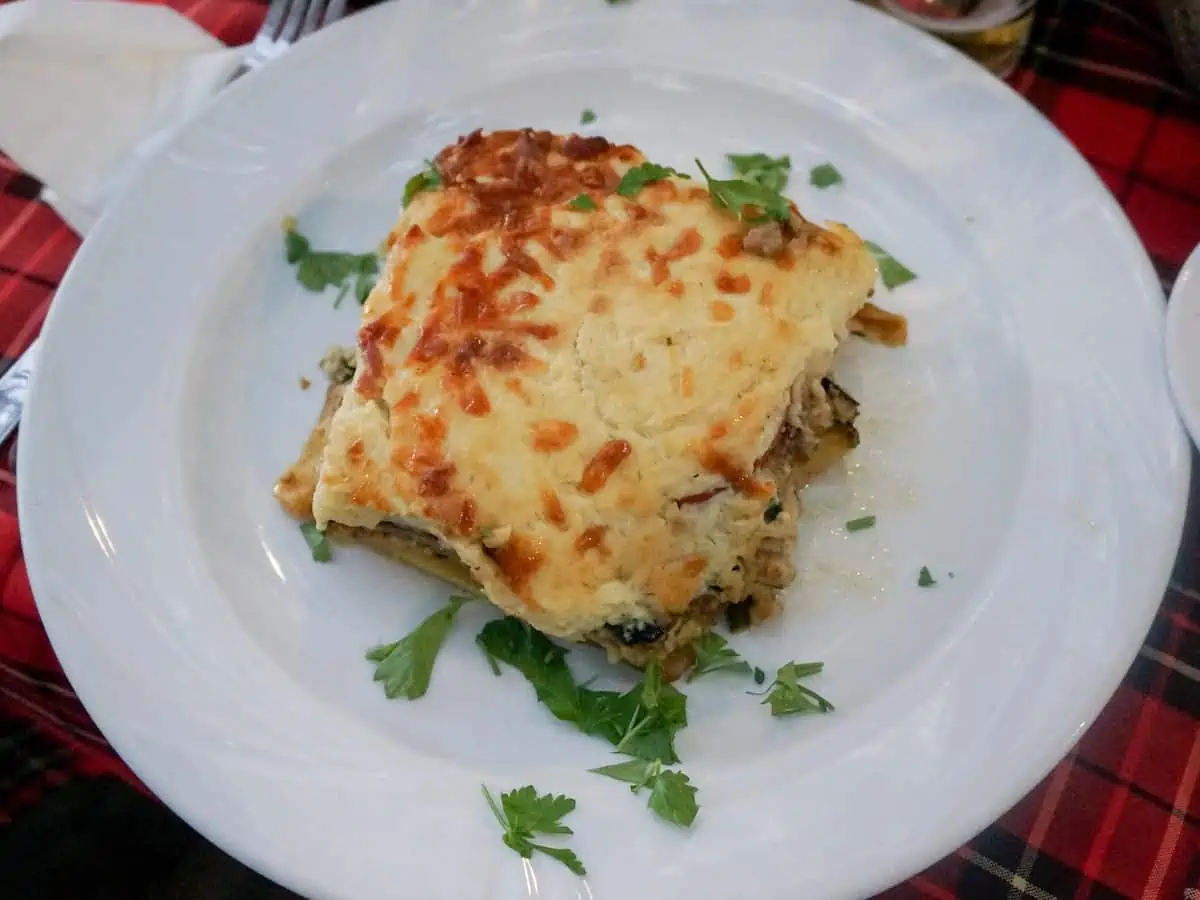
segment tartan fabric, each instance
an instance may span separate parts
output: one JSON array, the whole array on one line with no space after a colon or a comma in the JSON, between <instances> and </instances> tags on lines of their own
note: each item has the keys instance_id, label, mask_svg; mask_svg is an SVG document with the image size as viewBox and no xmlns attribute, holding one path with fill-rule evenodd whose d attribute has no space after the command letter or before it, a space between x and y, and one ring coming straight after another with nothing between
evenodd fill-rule
<instances>
[{"instance_id":1,"label":"tartan fabric","mask_svg":"<svg viewBox=\"0 0 1200 900\"><path fill-rule=\"evenodd\" d=\"M1075 749L1026 798L969 843L921 874L879 896L887 900L985 900L1029 897L1038 900L1200 899L1200 515L1200 489L1194 489L1180 557L1150 634L1116 695ZM1188 253L1200 240L1200 105L1175 66L1151 0L1043 0L1023 64L1010 79L1082 152L1127 211L1168 290ZM92 828L78 791L90 785L104 798L128 784L144 790L106 744L71 692L39 623L22 562L15 512L12 446L0 448L0 862L4 862L5 830L41 836ZM12 361L35 335L79 241L39 198L40 185L0 154L0 364ZM265 7L250 0L169 0L178 9L230 44L252 37ZM213 863L213 849L196 866L225 885L171 896L284 896L231 861ZM160 896L162 860L187 855L175 844L138 864L157 872L154 891L101 890L93 879L87 893L36 893L44 897ZM150 800L100 804L116 809L113 828L144 819L151 834L176 833ZM26 850L12 850L8 860L30 858Z\"/></svg>"}]
</instances>

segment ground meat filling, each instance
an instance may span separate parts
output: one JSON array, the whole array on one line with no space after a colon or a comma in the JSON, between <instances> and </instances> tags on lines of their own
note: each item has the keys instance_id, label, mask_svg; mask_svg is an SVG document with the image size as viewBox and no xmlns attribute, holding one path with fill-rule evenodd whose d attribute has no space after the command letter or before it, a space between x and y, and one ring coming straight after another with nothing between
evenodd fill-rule
<instances>
[{"instance_id":1,"label":"ground meat filling","mask_svg":"<svg viewBox=\"0 0 1200 900\"><path fill-rule=\"evenodd\" d=\"M764 510L764 526L757 546L717 583L709 584L681 615L665 621L614 623L588 637L591 642L608 649L609 655L640 666L658 658L668 678L680 675L694 662L693 642L714 625L722 611L735 631L772 617L778 610L778 593L792 583L796 574L791 552L794 539L794 522L799 513L798 492L805 484L858 443L858 436L853 424L858 412L858 402L832 380L825 378L798 386L782 428L757 468L772 475L781 492Z\"/></svg>"}]
</instances>

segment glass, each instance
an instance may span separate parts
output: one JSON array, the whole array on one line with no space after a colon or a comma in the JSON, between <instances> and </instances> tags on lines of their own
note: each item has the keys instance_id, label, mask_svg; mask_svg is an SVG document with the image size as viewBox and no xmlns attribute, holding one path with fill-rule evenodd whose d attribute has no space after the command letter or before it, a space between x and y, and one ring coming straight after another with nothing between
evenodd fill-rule
<instances>
[{"instance_id":1,"label":"glass","mask_svg":"<svg viewBox=\"0 0 1200 900\"><path fill-rule=\"evenodd\" d=\"M1035 13L1035 0L981 0L975 3L949 2L945 0L865 0L870 4L891 14L895 17L938 37L972 58L1000 77L1006 77L1014 70L1028 41ZM964 7L969 11L963 13L955 11Z\"/></svg>"}]
</instances>

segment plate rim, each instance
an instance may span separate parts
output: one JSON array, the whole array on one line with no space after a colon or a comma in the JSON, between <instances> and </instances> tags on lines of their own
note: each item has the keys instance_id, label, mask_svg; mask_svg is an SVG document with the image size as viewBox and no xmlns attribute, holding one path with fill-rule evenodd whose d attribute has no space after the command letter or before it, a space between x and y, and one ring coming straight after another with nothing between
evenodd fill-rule
<instances>
[{"instance_id":1,"label":"plate rim","mask_svg":"<svg viewBox=\"0 0 1200 900\"><path fill-rule=\"evenodd\" d=\"M1192 384L1184 374L1184 343L1188 335L1200 334L1200 243L1188 256L1177 277L1166 308L1165 352L1168 377L1177 412L1184 426L1191 436L1194 444L1200 445L1200 382ZM1190 328L1184 324L1184 317L1189 314L1197 319L1197 324Z\"/></svg>"}]
</instances>

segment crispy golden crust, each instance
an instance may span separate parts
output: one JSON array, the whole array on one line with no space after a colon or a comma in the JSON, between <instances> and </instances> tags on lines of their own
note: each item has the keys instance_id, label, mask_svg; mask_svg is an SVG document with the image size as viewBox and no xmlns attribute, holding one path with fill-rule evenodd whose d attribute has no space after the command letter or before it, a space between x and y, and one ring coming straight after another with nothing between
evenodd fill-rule
<instances>
[{"instance_id":1,"label":"crispy golden crust","mask_svg":"<svg viewBox=\"0 0 1200 900\"><path fill-rule=\"evenodd\" d=\"M627 198L613 192L623 172L645 160L633 147L527 131L468 136L437 156L445 188L418 195L396 224L384 273L364 307L355 379L328 428L312 512L317 521L371 529L382 522L408 524L437 534L458 555L493 602L551 635L580 640L610 623L670 620L760 542L764 511L779 487L773 472L760 466L801 392L825 373L850 320L875 283L875 264L856 235L842 226L810 227L770 258L743 252L741 226L694 182L668 177ZM567 205L582 192L598 206L588 212Z\"/></svg>"}]
</instances>

